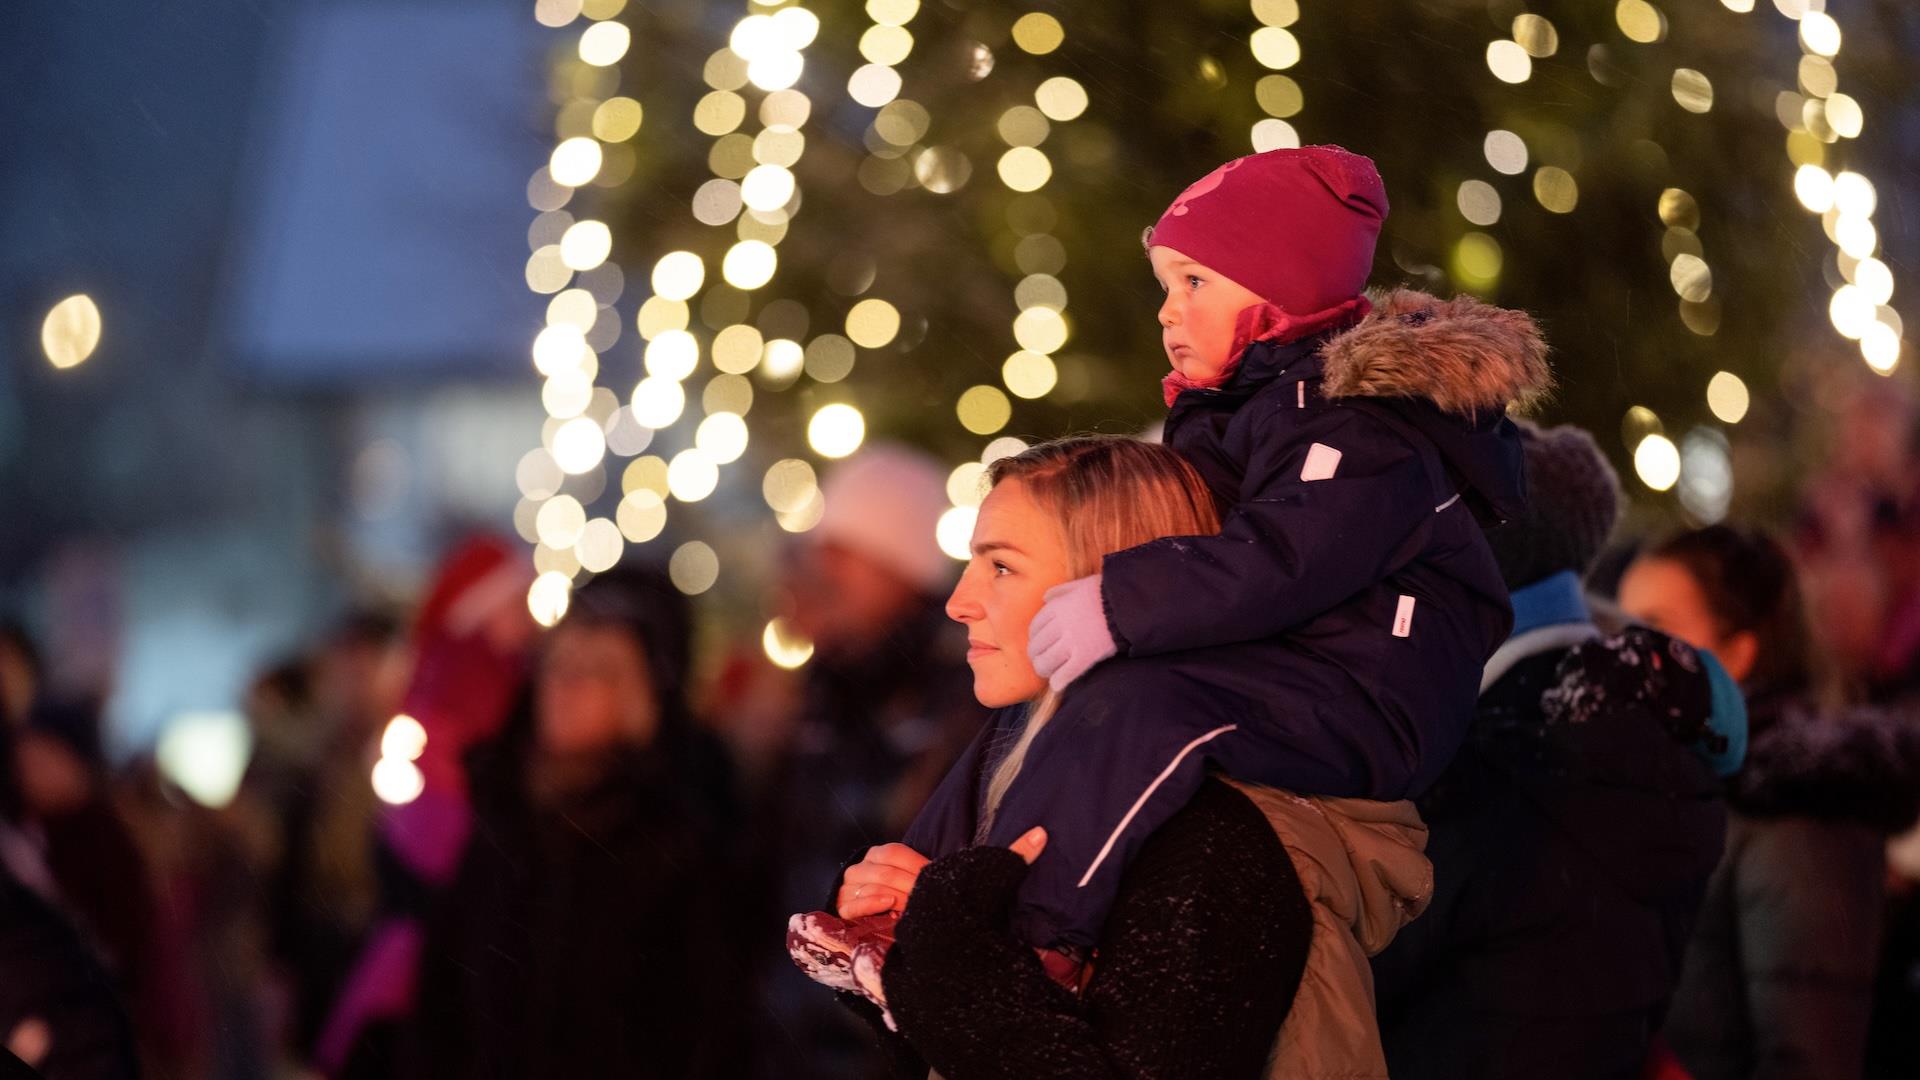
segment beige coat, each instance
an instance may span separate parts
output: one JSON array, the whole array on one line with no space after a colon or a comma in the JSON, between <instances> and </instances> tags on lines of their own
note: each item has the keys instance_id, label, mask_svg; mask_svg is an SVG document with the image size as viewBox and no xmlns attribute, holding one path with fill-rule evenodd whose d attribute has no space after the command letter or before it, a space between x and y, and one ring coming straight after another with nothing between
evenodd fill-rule
<instances>
[{"instance_id":1,"label":"beige coat","mask_svg":"<svg viewBox=\"0 0 1920 1080\"><path fill-rule=\"evenodd\" d=\"M1434 892L1432 865L1424 854L1428 831L1411 801L1385 802L1305 796L1258 786L1234 783L1265 814L1291 857L1314 916L1313 936L1300 985L1269 1062L1266 1080L1388 1080L1379 1033L1369 957L1386 948L1400 928L1424 911Z\"/></svg>"}]
</instances>

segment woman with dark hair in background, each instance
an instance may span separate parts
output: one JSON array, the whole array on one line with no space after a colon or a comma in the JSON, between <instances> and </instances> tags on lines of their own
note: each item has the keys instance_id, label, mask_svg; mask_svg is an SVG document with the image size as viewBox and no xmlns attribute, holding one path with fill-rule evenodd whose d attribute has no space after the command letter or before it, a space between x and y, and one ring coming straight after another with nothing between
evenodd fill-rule
<instances>
[{"instance_id":1,"label":"woman with dark hair in background","mask_svg":"<svg viewBox=\"0 0 1920 1080\"><path fill-rule=\"evenodd\" d=\"M690 649L688 602L660 574L620 569L599 576L576 592L569 615L549 634L538 662L531 713L470 756L474 826L453 884L443 893L428 927L416 1021L418 1061L409 1076L529 1078L602 1076L678 1078L737 1074L744 1041L735 1037L748 990L731 944L741 937L725 906L739 901L727 881L730 808L726 768L708 736L695 727L686 699Z\"/></svg>"},{"instance_id":2,"label":"woman with dark hair in background","mask_svg":"<svg viewBox=\"0 0 1920 1080\"><path fill-rule=\"evenodd\" d=\"M1748 693L1751 733L1746 767L1729 782L1730 821L1726 851L1709 887L1664 1031L1668 1045L1696 1079L1860 1077L1882 928L1886 837L1911 825L1920 809L1920 740L1886 714L1824 709L1816 698L1795 567L1779 543L1758 531L1716 525L1680 535L1639 556L1621 580L1620 604L1629 615L1717 655Z\"/></svg>"}]
</instances>

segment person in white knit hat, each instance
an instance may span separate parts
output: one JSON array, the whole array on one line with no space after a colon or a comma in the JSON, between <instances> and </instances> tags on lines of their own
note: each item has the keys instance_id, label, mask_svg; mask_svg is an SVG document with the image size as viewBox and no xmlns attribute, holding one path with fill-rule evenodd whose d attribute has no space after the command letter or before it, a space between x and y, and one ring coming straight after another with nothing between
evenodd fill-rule
<instances>
[{"instance_id":1,"label":"person in white knit hat","mask_svg":"<svg viewBox=\"0 0 1920 1080\"><path fill-rule=\"evenodd\" d=\"M939 549L935 534L939 517L948 507L944 470L930 457L897 444L873 444L834 466L827 474L822 490L826 510L818 526L801 536L787 578L793 623L826 655L856 654L872 646L896 621L930 597L943 599L957 577L959 565Z\"/></svg>"},{"instance_id":2,"label":"person in white knit hat","mask_svg":"<svg viewBox=\"0 0 1920 1080\"><path fill-rule=\"evenodd\" d=\"M764 834L779 845L770 858L781 912L819 908L823 884L838 879L838 869L873 845L898 837L986 717L972 696L964 630L946 619L942 608L962 565L941 552L936 539L937 520L948 507L945 469L926 455L900 445L874 443L827 470L823 481L824 515L815 529L794 538L776 607L795 629L814 642L814 656L802 670L803 684L790 747L774 767ZM877 1049L864 1025L779 955L765 975L769 1067L761 1073L799 1080L880 1074Z\"/></svg>"}]
</instances>

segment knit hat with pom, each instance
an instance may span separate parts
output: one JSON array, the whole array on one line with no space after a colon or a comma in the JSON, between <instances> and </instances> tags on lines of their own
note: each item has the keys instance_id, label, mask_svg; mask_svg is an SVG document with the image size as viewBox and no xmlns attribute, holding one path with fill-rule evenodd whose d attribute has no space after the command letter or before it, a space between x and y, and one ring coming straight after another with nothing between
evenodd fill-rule
<instances>
[{"instance_id":1,"label":"knit hat with pom","mask_svg":"<svg viewBox=\"0 0 1920 1080\"><path fill-rule=\"evenodd\" d=\"M1508 589L1518 589L1565 570L1584 577L1604 547L1619 516L1622 497L1618 477L1589 432L1571 425L1541 428L1525 420L1518 420L1525 458L1527 510L1486 534Z\"/></svg>"}]
</instances>

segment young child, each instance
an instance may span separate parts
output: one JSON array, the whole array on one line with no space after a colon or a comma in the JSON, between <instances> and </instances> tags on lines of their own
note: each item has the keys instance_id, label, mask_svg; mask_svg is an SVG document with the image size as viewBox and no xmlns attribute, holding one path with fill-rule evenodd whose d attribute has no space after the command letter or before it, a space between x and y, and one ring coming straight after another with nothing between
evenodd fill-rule
<instances>
[{"instance_id":1,"label":"young child","mask_svg":"<svg viewBox=\"0 0 1920 1080\"><path fill-rule=\"evenodd\" d=\"M1543 393L1549 381L1544 344L1526 314L1399 290L1374 307L1363 293L1388 199L1371 161L1333 146L1257 153L1222 165L1181 194L1144 238L1155 277L1168 294L1158 314L1171 371L1162 384L1170 410L1163 438L1201 472L1223 513L1219 536L1165 538L1105 557L1101 573L1054 589L1030 631L1033 665L1060 697L1039 732L1023 732L1025 712L999 716L949 776L905 837L906 846L934 858L975 842L1004 846L1039 824L1049 839L1016 897L1014 935L1056 955L1048 970L1067 974L1090 954L1131 854L1218 769L1237 779L1314 795L1396 800L1419 793L1451 759L1472 717L1482 666L1512 625L1506 590L1481 530L1524 506L1521 448L1505 406ZM869 931L796 916L795 928L816 959ZM885 931L865 952L865 979L850 964L825 974L874 996ZM1012 756L1013 783L990 784ZM1142 662L1094 668L1112 655Z\"/></svg>"}]
</instances>

